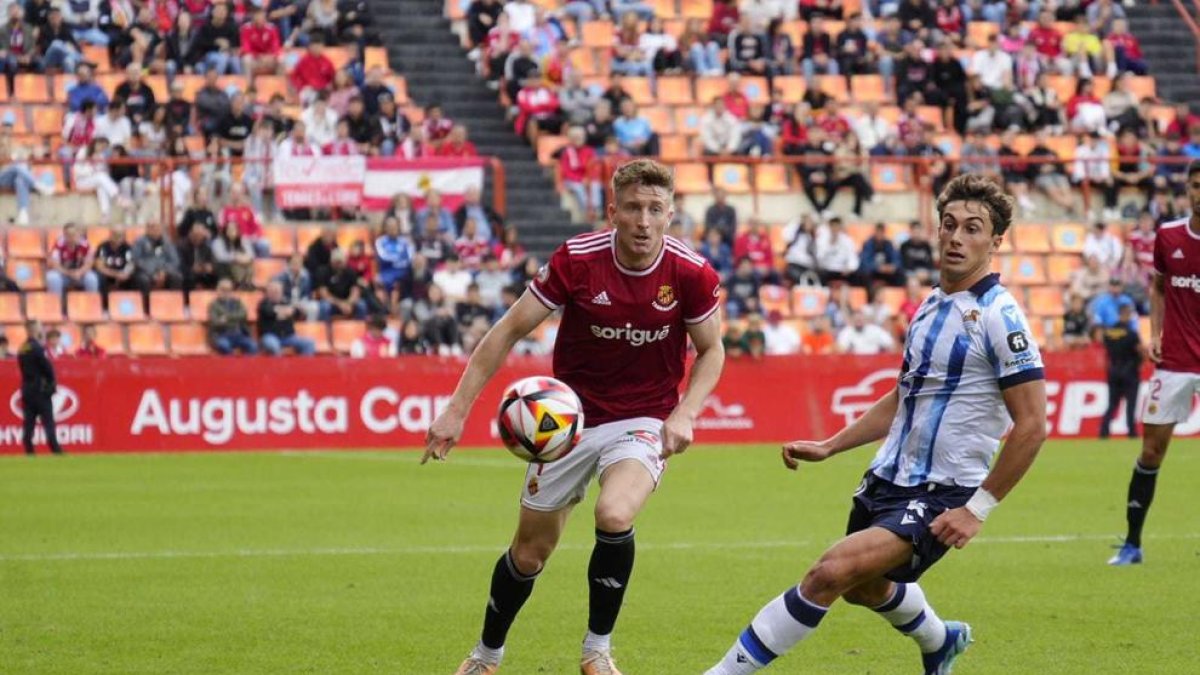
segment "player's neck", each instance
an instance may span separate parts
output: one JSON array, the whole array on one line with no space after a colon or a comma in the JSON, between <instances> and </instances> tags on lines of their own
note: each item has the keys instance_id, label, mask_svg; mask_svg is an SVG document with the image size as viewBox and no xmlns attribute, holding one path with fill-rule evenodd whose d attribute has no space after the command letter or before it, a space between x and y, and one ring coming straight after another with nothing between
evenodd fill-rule
<instances>
[{"instance_id":1,"label":"player's neck","mask_svg":"<svg viewBox=\"0 0 1200 675\"><path fill-rule=\"evenodd\" d=\"M665 239L660 241L660 245L652 252L642 256L638 256L630 253L618 242L616 245L616 255L617 261L623 268L634 271L642 271L652 266L658 258L665 243Z\"/></svg>"},{"instance_id":2,"label":"player's neck","mask_svg":"<svg viewBox=\"0 0 1200 675\"><path fill-rule=\"evenodd\" d=\"M940 286L943 292L948 295L968 290L973 287L990 273L990 266L985 266L959 279L948 279L943 275Z\"/></svg>"}]
</instances>

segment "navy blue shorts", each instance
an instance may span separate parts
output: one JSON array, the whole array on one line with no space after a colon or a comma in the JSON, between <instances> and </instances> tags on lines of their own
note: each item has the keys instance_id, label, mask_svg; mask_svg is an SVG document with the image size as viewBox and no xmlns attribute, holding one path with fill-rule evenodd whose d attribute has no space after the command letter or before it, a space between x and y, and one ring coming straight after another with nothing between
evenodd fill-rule
<instances>
[{"instance_id":1,"label":"navy blue shorts","mask_svg":"<svg viewBox=\"0 0 1200 675\"><path fill-rule=\"evenodd\" d=\"M942 512L965 505L977 488L928 484L912 487L897 486L868 471L853 498L853 504L847 527L847 535L873 527L883 528L910 542L914 552L909 563L898 567L883 575L889 580L901 583L915 582L949 550L930 531L930 525Z\"/></svg>"}]
</instances>

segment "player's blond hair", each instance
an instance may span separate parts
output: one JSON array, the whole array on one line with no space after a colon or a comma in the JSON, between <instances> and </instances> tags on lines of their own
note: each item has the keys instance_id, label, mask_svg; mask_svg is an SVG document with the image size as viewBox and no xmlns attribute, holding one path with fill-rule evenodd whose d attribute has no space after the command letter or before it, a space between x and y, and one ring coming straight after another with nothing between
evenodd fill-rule
<instances>
[{"instance_id":1,"label":"player's blond hair","mask_svg":"<svg viewBox=\"0 0 1200 675\"><path fill-rule=\"evenodd\" d=\"M619 194L626 188L632 186L659 187L664 189L673 196L674 190L673 174L670 169L659 163L649 159L637 159L620 166L614 173L612 180L613 195Z\"/></svg>"},{"instance_id":2,"label":"player's blond hair","mask_svg":"<svg viewBox=\"0 0 1200 675\"><path fill-rule=\"evenodd\" d=\"M937 211L940 220L947 206L951 203L961 201L978 202L986 208L989 214L993 229L993 235L1004 235L1011 225L1015 201L999 184L989 177L973 174L964 174L956 177L949 182L937 199Z\"/></svg>"}]
</instances>

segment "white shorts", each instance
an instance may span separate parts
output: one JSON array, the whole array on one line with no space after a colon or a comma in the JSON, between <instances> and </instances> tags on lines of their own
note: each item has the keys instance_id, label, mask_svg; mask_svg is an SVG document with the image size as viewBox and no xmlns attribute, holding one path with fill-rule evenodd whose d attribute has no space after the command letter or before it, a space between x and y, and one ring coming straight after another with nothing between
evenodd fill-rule
<instances>
[{"instance_id":1,"label":"white shorts","mask_svg":"<svg viewBox=\"0 0 1200 675\"><path fill-rule=\"evenodd\" d=\"M636 460L644 466L654 480L656 488L666 465L661 457L662 445L661 437L662 420L644 417L617 421L584 430L581 442L564 457L554 462L543 464L530 464L522 491L522 505L538 511L554 511L580 502L586 494L588 485L593 477L602 474L609 466L626 459Z\"/></svg>"},{"instance_id":2,"label":"white shorts","mask_svg":"<svg viewBox=\"0 0 1200 675\"><path fill-rule=\"evenodd\" d=\"M1194 396L1200 393L1200 374L1192 373L1156 370L1150 381L1142 418L1144 424L1163 425L1176 424L1187 421L1192 413Z\"/></svg>"}]
</instances>

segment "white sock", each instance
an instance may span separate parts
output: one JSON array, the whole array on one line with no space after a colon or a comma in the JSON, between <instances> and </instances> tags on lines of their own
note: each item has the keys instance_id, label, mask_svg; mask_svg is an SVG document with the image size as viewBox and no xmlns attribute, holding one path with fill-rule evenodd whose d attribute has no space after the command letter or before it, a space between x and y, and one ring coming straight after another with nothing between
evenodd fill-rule
<instances>
[{"instance_id":1,"label":"white sock","mask_svg":"<svg viewBox=\"0 0 1200 675\"><path fill-rule=\"evenodd\" d=\"M493 649L488 647L479 641L471 653L471 657L479 659L494 665L499 665L500 661L502 660L505 648L503 646L497 649Z\"/></svg>"},{"instance_id":2,"label":"white sock","mask_svg":"<svg viewBox=\"0 0 1200 675\"><path fill-rule=\"evenodd\" d=\"M792 648L816 628L828 609L812 603L801 596L798 587L794 587L764 606L719 663L705 675L747 675L763 668L776 658Z\"/></svg>"},{"instance_id":3,"label":"white sock","mask_svg":"<svg viewBox=\"0 0 1200 675\"><path fill-rule=\"evenodd\" d=\"M582 646L583 653L594 652L607 653L611 651L611 634L603 635L598 635L587 630Z\"/></svg>"},{"instance_id":4,"label":"white sock","mask_svg":"<svg viewBox=\"0 0 1200 675\"><path fill-rule=\"evenodd\" d=\"M917 583L902 584L896 583L892 599L873 609L891 623L896 629L915 640L923 653L934 652L943 645L946 634L945 625L927 602L922 590Z\"/></svg>"}]
</instances>

